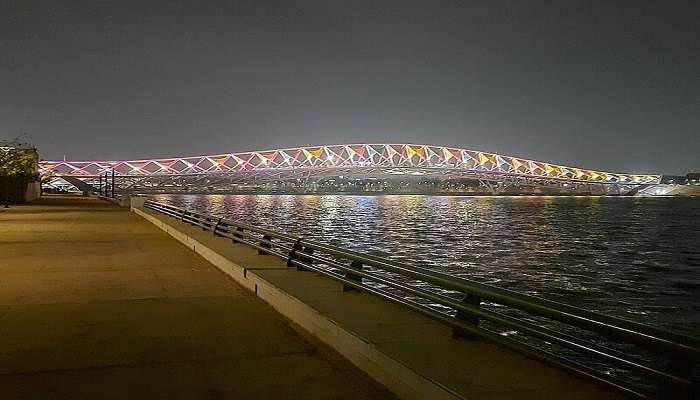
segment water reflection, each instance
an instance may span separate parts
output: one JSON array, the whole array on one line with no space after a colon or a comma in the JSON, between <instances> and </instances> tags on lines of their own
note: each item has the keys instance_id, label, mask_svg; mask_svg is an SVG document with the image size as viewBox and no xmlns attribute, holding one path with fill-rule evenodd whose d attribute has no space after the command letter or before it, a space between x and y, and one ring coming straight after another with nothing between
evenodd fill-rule
<instances>
[{"instance_id":1,"label":"water reflection","mask_svg":"<svg viewBox=\"0 0 700 400\"><path fill-rule=\"evenodd\" d=\"M695 335L700 333L700 229L700 201L692 199L581 197L504 197L414 196L392 195L383 196L295 195L159 195L153 197L157 200L299 235L309 236L321 241L434 269L460 276L618 316Z\"/></svg>"}]
</instances>

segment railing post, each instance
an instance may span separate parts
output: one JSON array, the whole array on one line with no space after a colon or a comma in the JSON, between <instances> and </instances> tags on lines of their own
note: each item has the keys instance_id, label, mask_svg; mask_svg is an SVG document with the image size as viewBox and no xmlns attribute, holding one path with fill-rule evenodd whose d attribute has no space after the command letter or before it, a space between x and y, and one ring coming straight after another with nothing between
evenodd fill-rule
<instances>
[{"instance_id":1,"label":"railing post","mask_svg":"<svg viewBox=\"0 0 700 400\"><path fill-rule=\"evenodd\" d=\"M305 262L310 264L314 261L309 258L302 255L299 256L299 261ZM300 250L308 254L313 254L314 250L306 247L304 247ZM303 267L304 266L297 265L297 270L300 271L308 271L308 269Z\"/></svg>"},{"instance_id":2,"label":"railing post","mask_svg":"<svg viewBox=\"0 0 700 400\"><path fill-rule=\"evenodd\" d=\"M296 259L296 252L303 249L300 243L300 241L303 239L298 237L288 255L286 266L289 267L293 267L294 265L292 261Z\"/></svg>"},{"instance_id":3,"label":"railing post","mask_svg":"<svg viewBox=\"0 0 700 400\"><path fill-rule=\"evenodd\" d=\"M362 277L349 271L345 272L345 278L353 282L361 285L362 281ZM359 271L363 271L363 264L358 261L352 261L349 267L355 270ZM361 290L345 283L343 285L343 291L346 292L353 291L357 292L361 292Z\"/></svg>"},{"instance_id":4,"label":"railing post","mask_svg":"<svg viewBox=\"0 0 700 400\"><path fill-rule=\"evenodd\" d=\"M263 237L260 243L259 243L261 247L268 248L268 249L272 247L272 245L263 241L267 240L265 241L270 241L272 240L271 236L267 235L263 235ZM261 255L270 254L264 250L260 249L258 250L258 254L263 254Z\"/></svg>"},{"instance_id":5,"label":"railing post","mask_svg":"<svg viewBox=\"0 0 700 400\"><path fill-rule=\"evenodd\" d=\"M239 242L235 239L238 238L243 239L243 228L239 227L236 227L235 231L234 231L232 239L233 243Z\"/></svg>"},{"instance_id":6,"label":"railing post","mask_svg":"<svg viewBox=\"0 0 700 400\"><path fill-rule=\"evenodd\" d=\"M479 322L479 317L468 313L458 309L455 318L461 321L466 322L478 328ZM456 339L475 339L477 336L471 333L457 327L453 327L452 337ZM467 294L462 301L465 304L471 306L479 307L481 303L481 297L475 295Z\"/></svg>"},{"instance_id":7,"label":"railing post","mask_svg":"<svg viewBox=\"0 0 700 400\"><path fill-rule=\"evenodd\" d=\"M298 254L298 252L304 252L308 254L312 254L313 250L302 245L303 238L298 238L295 242L288 256L287 261L287 267L294 267L295 265L293 262L293 260L309 263L314 262L309 258ZM297 271L308 271L308 269L296 264Z\"/></svg>"},{"instance_id":8,"label":"railing post","mask_svg":"<svg viewBox=\"0 0 700 400\"><path fill-rule=\"evenodd\" d=\"M219 226L223 218L224 217L220 217L217 221L217 222L213 228L213 230L212 231L215 236L221 236L217 234L218 225Z\"/></svg>"}]
</instances>

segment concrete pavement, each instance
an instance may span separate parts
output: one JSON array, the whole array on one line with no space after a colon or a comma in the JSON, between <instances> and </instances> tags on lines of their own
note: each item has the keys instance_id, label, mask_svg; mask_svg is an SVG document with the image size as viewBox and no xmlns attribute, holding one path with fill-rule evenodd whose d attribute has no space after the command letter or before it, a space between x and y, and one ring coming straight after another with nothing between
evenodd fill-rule
<instances>
[{"instance_id":1,"label":"concrete pavement","mask_svg":"<svg viewBox=\"0 0 700 400\"><path fill-rule=\"evenodd\" d=\"M0 211L0 399L134 399L138 398L199 399L381 399L393 396L326 346L306 335L252 293L238 285L205 260L142 218L101 200L58 196Z\"/></svg>"}]
</instances>

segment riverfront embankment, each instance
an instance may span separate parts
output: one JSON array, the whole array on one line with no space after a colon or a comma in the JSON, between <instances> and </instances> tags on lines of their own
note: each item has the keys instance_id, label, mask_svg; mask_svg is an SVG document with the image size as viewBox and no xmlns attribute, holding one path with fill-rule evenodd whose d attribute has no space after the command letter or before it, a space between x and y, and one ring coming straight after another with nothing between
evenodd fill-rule
<instances>
[{"instance_id":1,"label":"riverfront embankment","mask_svg":"<svg viewBox=\"0 0 700 400\"><path fill-rule=\"evenodd\" d=\"M469 279L696 337L700 331L700 297L696 294L700 286L700 200L691 198L591 197L534 197L353 196L337 195L310 196L196 195L155 195L148 197L154 201L298 236L303 236L344 248L428 268L435 271Z\"/></svg>"},{"instance_id":2,"label":"riverfront embankment","mask_svg":"<svg viewBox=\"0 0 700 400\"><path fill-rule=\"evenodd\" d=\"M13 206L0 212L0 399L136 399L143 398L182 399L358 399L393 398L390 393L350 365L335 353L300 331L253 294L228 278L204 259L137 215L96 198L48 197L26 205Z\"/></svg>"},{"instance_id":3,"label":"riverfront embankment","mask_svg":"<svg viewBox=\"0 0 700 400\"><path fill-rule=\"evenodd\" d=\"M342 285L311 272L299 272L275 257L257 254L255 250L149 210L134 208L143 218L96 198L50 197L29 205L13 207L0 215L0 391L3 399L66 398L205 398L380 399L394 396L349 364L347 359L404 399L616 399L621 397L592 383L481 340L453 340L449 328L422 315L364 293L343 292ZM266 303L302 327L299 331ZM317 340L334 347L346 360Z\"/></svg>"},{"instance_id":4,"label":"riverfront embankment","mask_svg":"<svg viewBox=\"0 0 700 400\"><path fill-rule=\"evenodd\" d=\"M338 351L353 363L403 398L410 399L540 399L546 397L562 399L608 399L621 397L590 382L482 340L454 340L449 327L420 314L366 293L344 292L342 284L310 271L301 271L287 267L285 261L270 255L259 255L257 251L243 244L236 243L157 212L141 207L142 201L132 201L132 210L152 222L201 255L270 304L281 313Z\"/></svg>"}]
</instances>

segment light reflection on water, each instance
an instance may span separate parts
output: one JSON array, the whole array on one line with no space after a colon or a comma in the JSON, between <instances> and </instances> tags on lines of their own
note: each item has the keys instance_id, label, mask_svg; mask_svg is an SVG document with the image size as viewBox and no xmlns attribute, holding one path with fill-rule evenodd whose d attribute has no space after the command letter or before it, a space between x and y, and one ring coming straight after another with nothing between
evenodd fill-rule
<instances>
[{"instance_id":1,"label":"light reflection on water","mask_svg":"<svg viewBox=\"0 0 700 400\"><path fill-rule=\"evenodd\" d=\"M308 236L316 240L421 266L604 313L696 336L700 333L700 202L696 199L662 198L564 197L485 197L388 195L384 196L315 195L157 195L152 197L156 200L298 235Z\"/></svg>"}]
</instances>

